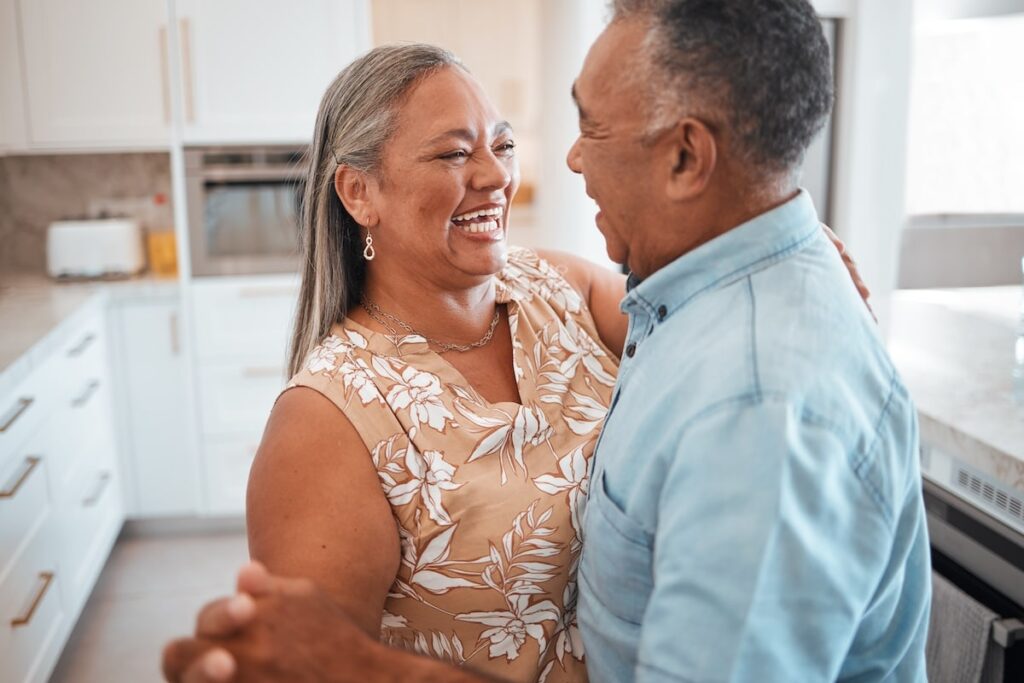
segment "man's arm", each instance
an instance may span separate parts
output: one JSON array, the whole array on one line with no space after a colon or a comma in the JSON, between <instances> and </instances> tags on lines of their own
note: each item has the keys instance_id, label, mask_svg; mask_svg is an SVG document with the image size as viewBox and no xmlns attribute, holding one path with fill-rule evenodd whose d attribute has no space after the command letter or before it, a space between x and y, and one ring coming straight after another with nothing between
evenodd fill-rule
<instances>
[{"instance_id":1,"label":"man's arm","mask_svg":"<svg viewBox=\"0 0 1024 683\"><path fill-rule=\"evenodd\" d=\"M859 621L881 577L891 544L891 529L885 515L854 472L844 446L827 427L799 414L800 408L780 399L767 398L736 407L723 407L702 418L686 432L668 469L660 498L653 561L654 588L643 619L636 681L834 681L855 634Z\"/></svg>"},{"instance_id":2,"label":"man's arm","mask_svg":"<svg viewBox=\"0 0 1024 683\"><path fill-rule=\"evenodd\" d=\"M259 563L253 563L240 570L238 581L239 595L209 603L200 612L194 637L175 640L164 649L162 665L165 679L173 683L215 683L257 681L262 683L308 681L329 683L496 683L493 679L435 660L387 647L372 638L352 620L332 597L308 580L271 576Z\"/></svg>"}]
</instances>

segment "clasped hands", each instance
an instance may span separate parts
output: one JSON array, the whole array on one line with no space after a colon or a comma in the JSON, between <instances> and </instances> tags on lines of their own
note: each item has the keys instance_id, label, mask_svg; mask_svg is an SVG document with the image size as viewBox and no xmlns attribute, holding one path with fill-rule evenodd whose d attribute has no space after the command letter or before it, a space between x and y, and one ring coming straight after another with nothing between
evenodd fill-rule
<instances>
[{"instance_id":1,"label":"clasped hands","mask_svg":"<svg viewBox=\"0 0 1024 683\"><path fill-rule=\"evenodd\" d=\"M162 662L163 674L170 683L224 683L228 681L290 682L317 681L344 682L393 680L381 667L382 646L357 626L331 598L311 581L273 576L260 563L252 562L239 570L236 595L207 603L198 614L194 637L174 640L164 648Z\"/></svg>"}]
</instances>

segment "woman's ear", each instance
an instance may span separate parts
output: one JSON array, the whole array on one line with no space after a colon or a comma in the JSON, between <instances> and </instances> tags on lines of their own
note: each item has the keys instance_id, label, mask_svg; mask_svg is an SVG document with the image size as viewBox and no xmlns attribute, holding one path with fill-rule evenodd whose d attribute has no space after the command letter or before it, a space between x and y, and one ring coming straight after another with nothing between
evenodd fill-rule
<instances>
[{"instance_id":1,"label":"woman's ear","mask_svg":"<svg viewBox=\"0 0 1024 683\"><path fill-rule=\"evenodd\" d=\"M688 117L680 120L666 135L663 142L666 162L669 168L666 191L670 199L677 201L691 200L702 193L706 188L718 163L718 148L715 135L708 125L696 118Z\"/></svg>"},{"instance_id":2,"label":"woman's ear","mask_svg":"<svg viewBox=\"0 0 1024 683\"><path fill-rule=\"evenodd\" d=\"M345 165L340 165L335 172L334 181L334 187L337 195L345 208L355 221L364 227L371 228L376 226L379 220L373 205L373 197L376 187L374 179L367 173Z\"/></svg>"}]
</instances>

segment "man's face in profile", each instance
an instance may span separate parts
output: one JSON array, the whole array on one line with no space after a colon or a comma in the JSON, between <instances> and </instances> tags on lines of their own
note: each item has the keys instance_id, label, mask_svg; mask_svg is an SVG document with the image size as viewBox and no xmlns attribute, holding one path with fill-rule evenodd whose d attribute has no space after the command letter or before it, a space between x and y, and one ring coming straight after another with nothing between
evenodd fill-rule
<instances>
[{"instance_id":1,"label":"man's face in profile","mask_svg":"<svg viewBox=\"0 0 1024 683\"><path fill-rule=\"evenodd\" d=\"M608 256L615 262L630 265L630 253L643 245L643 234L657 213L652 210L657 188L652 182L655 150L642 143L649 105L644 75L639 68L645 58L639 52L647 30L641 21L625 20L610 24L590 49L573 89L573 96L579 111L579 136L569 152L567 162L571 170L583 175L588 193L600 206L595 223L605 238Z\"/></svg>"}]
</instances>

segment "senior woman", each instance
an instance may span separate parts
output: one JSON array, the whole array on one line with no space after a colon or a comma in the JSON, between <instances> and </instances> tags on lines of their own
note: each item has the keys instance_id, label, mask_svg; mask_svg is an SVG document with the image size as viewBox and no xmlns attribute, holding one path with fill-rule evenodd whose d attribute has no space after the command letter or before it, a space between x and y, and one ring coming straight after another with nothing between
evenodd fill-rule
<instances>
[{"instance_id":1,"label":"senior woman","mask_svg":"<svg viewBox=\"0 0 1024 683\"><path fill-rule=\"evenodd\" d=\"M376 48L341 72L323 98L317 122L302 217L305 262L290 364L293 377L274 407L250 476L247 514L251 555L277 574L310 578L327 591L362 628L387 642L512 681L583 681L587 675L575 625L576 569L581 547L580 517L587 493L588 464L610 399L627 324L619 308L625 277L571 256L508 247L510 208L519 180L513 135L478 84L450 53L427 45Z\"/></svg>"}]
</instances>

